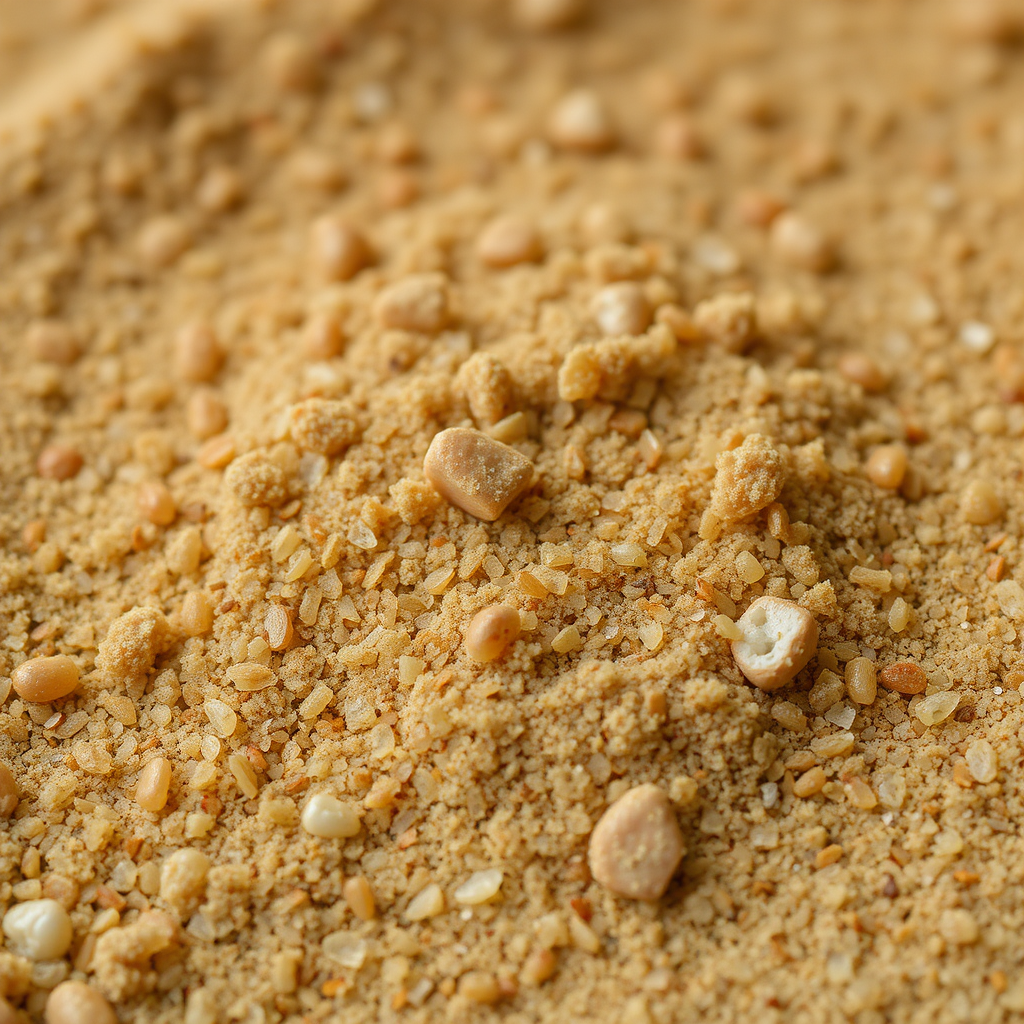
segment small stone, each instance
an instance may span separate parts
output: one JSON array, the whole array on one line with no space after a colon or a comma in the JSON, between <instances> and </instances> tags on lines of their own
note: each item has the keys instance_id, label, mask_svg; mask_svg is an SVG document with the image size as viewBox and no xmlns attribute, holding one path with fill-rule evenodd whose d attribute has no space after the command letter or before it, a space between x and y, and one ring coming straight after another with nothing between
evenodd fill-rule
<instances>
[{"instance_id":1,"label":"small stone","mask_svg":"<svg viewBox=\"0 0 1024 1024\"><path fill-rule=\"evenodd\" d=\"M794 602L778 598L766 596L755 600L736 624L744 634L744 640L731 642L733 657L744 676L757 687L766 691L772 691L786 685L804 668L816 651L818 636L818 627L812 614ZM841 697L842 680L838 680L837 695L833 703Z\"/></svg>"},{"instance_id":2,"label":"small stone","mask_svg":"<svg viewBox=\"0 0 1024 1024\"><path fill-rule=\"evenodd\" d=\"M63 957L69 948L73 937L73 926L67 911L56 900L44 898L32 900L14 905L3 917L2 928L12 952L34 961L51 961Z\"/></svg>"},{"instance_id":3,"label":"small stone","mask_svg":"<svg viewBox=\"0 0 1024 1024\"><path fill-rule=\"evenodd\" d=\"M991 484L986 481L974 481L967 486L963 493L960 504L962 515L967 522L973 525L983 526L990 525L1001 519L1004 513L1004 506Z\"/></svg>"},{"instance_id":4,"label":"small stone","mask_svg":"<svg viewBox=\"0 0 1024 1024\"><path fill-rule=\"evenodd\" d=\"M361 823L359 816L353 807L326 793L318 793L311 797L302 812L301 823L304 830L311 835L321 838L340 839L352 837L360 831Z\"/></svg>"},{"instance_id":5,"label":"small stone","mask_svg":"<svg viewBox=\"0 0 1024 1024\"><path fill-rule=\"evenodd\" d=\"M939 932L948 943L958 946L969 945L977 942L980 936L980 931L976 920L968 910L961 908L954 908L943 911L939 923Z\"/></svg>"},{"instance_id":6,"label":"small stone","mask_svg":"<svg viewBox=\"0 0 1024 1024\"><path fill-rule=\"evenodd\" d=\"M372 252L362 233L343 220L333 216L324 216L315 222L311 230L310 250L314 265L319 275L331 281L348 281L372 262Z\"/></svg>"},{"instance_id":7,"label":"small stone","mask_svg":"<svg viewBox=\"0 0 1024 1024\"><path fill-rule=\"evenodd\" d=\"M424 462L424 472L428 481L443 498L476 518L491 522L497 520L505 510L531 483L534 473L533 463L517 450L471 428L449 428L436 435L429 446Z\"/></svg>"},{"instance_id":8,"label":"small stone","mask_svg":"<svg viewBox=\"0 0 1024 1024\"><path fill-rule=\"evenodd\" d=\"M67 696L75 690L79 682L80 674L78 666L73 659L65 655L52 655L54 656L32 658L21 663L14 671L11 676L14 692L24 700L34 703L49 703Z\"/></svg>"},{"instance_id":9,"label":"small stone","mask_svg":"<svg viewBox=\"0 0 1024 1024\"><path fill-rule=\"evenodd\" d=\"M410 922L416 922L436 916L444 911L445 907L444 895L439 885L431 882L412 899L405 912L405 919Z\"/></svg>"},{"instance_id":10,"label":"small stone","mask_svg":"<svg viewBox=\"0 0 1024 1024\"><path fill-rule=\"evenodd\" d=\"M615 142L615 134L603 104L594 92L583 88L567 94L555 107L549 121L548 130L551 141L562 148L588 153L600 153L612 147Z\"/></svg>"},{"instance_id":11,"label":"small stone","mask_svg":"<svg viewBox=\"0 0 1024 1024\"><path fill-rule=\"evenodd\" d=\"M513 13L518 23L527 28L536 30L549 31L565 28L579 21L587 9L587 0L513 0Z\"/></svg>"},{"instance_id":12,"label":"small stone","mask_svg":"<svg viewBox=\"0 0 1024 1024\"><path fill-rule=\"evenodd\" d=\"M604 335L612 337L622 335L641 335L651 323L651 309L641 286L631 281L621 281L606 286L598 291L594 297L592 306L595 320Z\"/></svg>"},{"instance_id":13,"label":"small stone","mask_svg":"<svg viewBox=\"0 0 1024 1024\"><path fill-rule=\"evenodd\" d=\"M117 1024L116 1014L107 999L95 988L80 981L68 980L59 984L50 992L45 1005L44 1017L46 1024Z\"/></svg>"},{"instance_id":14,"label":"small stone","mask_svg":"<svg viewBox=\"0 0 1024 1024\"><path fill-rule=\"evenodd\" d=\"M41 362L62 366L70 366L81 356L81 345L74 331L65 324L55 320L40 320L30 326L25 339L28 350L35 359Z\"/></svg>"},{"instance_id":15,"label":"small stone","mask_svg":"<svg viewBox=\"0 0 1024 1024\"><path fill-rule=\"evenodd\" d=\"M995 781L998 770L998 764L995 752L988 740L976 740L967 747L965 754L966 763L971 776L976 782L984 784Z\"/></svg>"},{"instance_id":16,"label":"small stone","mask_svg":"<svg viewBox=\"0 0 1024 1024\"><path fill-rule=\"evenodd\" d=\"M190 245L189 231L182 220L172 215L160 215L150 220L142 227L138 239L139 254L144 262L154 269L164 268L173 263Z\"/></svg>"},{"instance_id":17,"label":"small stone","mask_svg":"<svg viewBox=\"0 0 1024 1024\"><path fill-rule=\"evenodd\" d=\"M514 607L495 605L483 609L474 616L467 628L465 639L465 649L471 659L479 663L486 663L494 661L502 656L510 644L518 638L521 628L520 614Z\"/></svg>"},{"instance_id":18,"label":"small stone","mask_svg":"<svg viewBox=\"0 0 1024 1024\"><path fill-rule=\"evenodd\" d=\"M486 869L472 874L455 892L454 897L457 902L468 906L483 904L495 898L499 893L503 879L503 872L499 869Z\"/></svg>"},{"instance_id":19,"label":"small stone","mask_svg":"<svg viewBox=\"0 0 1024 1024\"><path fill-rule=\"evenodd\" d=\"M543 256L543 243L537 230L528 222L516 217L506 215L493 220L484 228L477 242L477 251L480 258L487 266L500 269L510 267L521 263L536 262Z\"/></svg>"},{"instance_id":20,"label":"small stone","mask_svg":"<svg viewBox=\"0 0 1024 1024\"><path fill-rule=\"evenodd\" d=\"M657 900L663 895L685 851L683 837L667 795L657 785L645 784L627 791L605 811L591 835L589 847L589 863L594 878L614 893L634 899Z\"/></svg>"},{"instance_id":21,"label":"small stone","mask_svg":"<svg viewBox=\"0 0 1024 1024\"><path fill-rule=\"evenodd\" d=\"M949 691L942 691L921 698L913 708L913 713L924 726L931 726L940 723L949 717L956 709L960 700L959 696Z\"/></svg>"},{"instance_id":22,"label":"small stone","mask_svg":"<svg viewBox=\"0 0 1024 1024\"><path fill-rule=\"evenodd\" d=\"M781 214L773 221L770 231L772 248L778 256L790 265L817 273L824 273L835 265L835 254L831 244L816 226L797 213L786 212Z\"/></svg>"},{"instance_id":23,"label":"small stone","mask_svg":"<svg viewBox=\"0 0 1024 1024\"><path fill-rule=\"evenodd\" d=\"M912 695L924 692L927 687L928 680L923 668L911 662L901 662L884 667L877 678L885 688L907 695Z\"/></svg>"}]
</instances>

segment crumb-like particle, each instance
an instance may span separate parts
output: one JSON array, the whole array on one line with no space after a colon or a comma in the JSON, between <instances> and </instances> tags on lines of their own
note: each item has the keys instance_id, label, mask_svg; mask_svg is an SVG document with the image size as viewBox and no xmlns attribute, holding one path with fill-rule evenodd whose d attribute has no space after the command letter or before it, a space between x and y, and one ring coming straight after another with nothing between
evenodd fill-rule
<instances>
[{"instance_id":1,"label":"crumb-like particle","mask_svg":"<svg viewBox=\"0 0 1024 1024\"><path fill-rule=\"evenodd\" d=\"M286 475L280 467L261 452L249 452L232 461L226 470L224 478L227 486L243 505L274 507L283 503L288 496L288 484Z\"/></svg>"},{"instance_id":2,"label":"crumb-like particle","mask_svg":"<svg viewBox=\"0 0 1024 1024\"><path fill-rule=\"evenodd\" d=\"M716 473L712 491L710 508L713 514L726 523L739 521L765 508L777 499L785 480L785 469L782 457L767 438L759 434L749 434L739 447L719 454L716 460Z\"/></svg>"},{"instance_id":3,"label":"crumb-like particle","mask_svg":"<svg viewBox=\"0 0 1024 1024\"><path fill-rule=\"evenodd\" d=\"M157 973L150 962L152 957L170 948L178 937L178 927L168 914L158 911L146 910L132 923L105 931L97 940L91 966L99 989L107 998L115 1003L140 996L153 989L157 981Z\"/></svg>"},{"instance_id":4,"label":"crumb-like particle","mask_svg":"<svg viewBox=\"0 0 1024 1024\"><path fill-rule=\"evenodd\" d=\"M106 636L99 644L96 662L98 667L108 676L125 681L132 681L146 673L152 668L157 655L165 650L174 639L173 632L166 618L159 609L148 607L137 607L122 615L112 622Z\"/></svg>"},{"instance_id":5,"label":"crumb-like particle","mask_svg":"<svg viewBox=\"0 0 1024 1024\"><path fill-rule=\"evenodd\" d=\"M356 441L359 431L349 403L319 398L311 398L291 407L288 414L289 427L292 438L301 449L329 456L337 455Z\"/></svg>"},{"instance_id":6,"label":"crumb-like particle","mask_svg":"<svg viewBox=\"0 0 1024 1024\"><path fill-rule=\"evenodd\" d=\"M492 426L513 411L513 383L507 368L491 354L481 352L473 355L460 367L455 382L456 388L464 394L474 419L482 426Z\"/></svg>"},{"instance_id":7,"label":"crumb-like particle","mask_svg":"<svg viewBox=\"0 0 1024 1024\"><path fill-rule=\"evenodd\" d=\"M693 322L702 337L719 344L729 352L742 352L755 340L757 333L756 302L752 292L724 293L699 303L694 311Z\"/></svg>"},{"instance_id":8,"label":"crumb-like particle","mask_svg":"<svg viewBox=\"0 0 1024 1024\"><path fill-rule=\"evenodd\" d=\"M385 328L432 334L440 331L449 323L450 317L448 290L446 280L442 274L432 273L406 277L386 287L378 296L374 303L373 310L377 322Z\"/></svg>"}]
</instances>

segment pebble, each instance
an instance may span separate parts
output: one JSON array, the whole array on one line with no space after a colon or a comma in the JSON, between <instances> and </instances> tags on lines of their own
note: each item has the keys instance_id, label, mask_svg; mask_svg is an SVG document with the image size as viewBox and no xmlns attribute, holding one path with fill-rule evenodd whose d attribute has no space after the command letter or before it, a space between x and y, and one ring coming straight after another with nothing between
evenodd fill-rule
<instances>
[{"instance_id":1,"label":"pebble","mask_svg":"<svg viewBox=\"0 0 1024 1024\"><path fill-rule=\"evenodd\" d=\"M36 465L37 474L41 477L58 481L64 481L75 477L81 469L84 463L83 457L77 449L69 445L54 443L45 447L39 454Z\"/></svg>"},{"instance_id":2,"label":"pebble","mask_svg":"<svg viewBox=\"0 0 1024 1024\"><path fill-rule=\"evenodd\" d=\"M634 899L657 900L663 895L685 852L683 837L668 797L658 786L643 784L627 791L606 810L592 832L589 845L589 863L594 879L616 894Z\"/></svg>"},{"instance_id":3,"label":"pebble","mask_svg":"<svg viewBox=\"0 0 1024 1024\"><path fill-rule=\"evenodd\" d=\"M327 793L318 793L311 797L302 811L301 822L303 829L309 834L320 838L333 839L340 839L352 837L360 831L361 823L358 813L348 804Z\"/></svg>"},{"instance_id":4,"label":"pebble","mask_svg":"<svg viewBox=\"0 0 1024 1024\"><path fill-rule=\"evenodd\" d=\"M465 641L466 652L473 661L484 663L495 661L503 655L508 647L518 638L521 628L520 613L514 608L501 605L493 605L480 610L471 620L466 632Z\"/></svg>"},{"instance_id":5,"label":"pebble","mask_svg":"<svg viewBox=\"0 0 1024 1024\"><path fill-rule=\"evenodd\" d=\"M48 703L65 697L74 691L78 684L80 676L79 669L74 660L65 655L31 658L17 667L12 674L13 689L23 699L33 703Z\"/></svg>"},{"instance_id":6,"label":"pebble","mask_svg":"<svg viewBox=\"0 0 1024 1024\"><path fill-rule=\"evenodd\" d=\"M927 687L928 680L923 668L911 662L901 662L886 666L879 674L878 679L885 688L907 695L912 695L924 692Z\"/></svg>"},{"instance_id":7,"label":"pebble","mask_svg":"<svg viewBox=\"0 0 1024 1024\"><path fill-rule=\"evenodd\" d=\"M27 347L34 358L38 361L63 366L70 366L81 356L81 345L73 330L66 325L56 320L42 320L32 324L27 333L26 338Z\"/></svg>"},{"instance_id":8,"label":"pebble","mask_svg":"<svg viewBox=\"0 0 1024 1024\"><path fill-rule=\"evenodd\" d=\"M790 265L816 273L824 273L835 265L835 254L831 245L819 229L799 214L785 211L775 218L770 229L771 245L776 255Z\"/></svg>"},{"instance_id":9,"label":"pebble","mask_svg":"<svg viewBox=\"0 0 1024 1024\"><path fill-rule=\"evenodd\" d=\"M3 917L2 928L13 952L34 961L48 961L62 958L70 947L73 936L73 927L70 917L62 905L53 899L43 898L17 904L10 908Z\"/></svg>"},{"instance_id":10,"label":"pebble","mask_svg":"<svg viewBox=\"0 0 1024 1024\"><path fill-rule=\"evenodd\" d=\"M650 306L641 287L634 282L625 281L608 285L596 293L592 306L595 320L605 336L634 335L641 335L650 324L652 315Z\"/></svg>"},{"instance_id":11,"label":"pebble","mask_svg":"<svg viewBox=\"0 0 1024 1024\"><path fill-rule=\"evenodd\" d=\"M190 245L190 233L183 221L172 215L163 215L154 218L145 224L141 230L138 239L138 249L141 260L155 270L170 266Z\"/></svg>"},{"instance_id":12,"label":"pebble","mask_svg":"<svg viewBox=\"0 0 1024 1024\"><path fill-rule=\"evenodd\" d=\"M317 220L311 229L310 252L315 268L320 275L331 281L348 281L372 262L372 250L361 232L344 220L333 216L326 216Z\"/></svg>"},{"instance_id":13,"label":"pebble","mask_svg":"<svg viewBox=\"0 0 1024 1024\"><path fill-rule=\"evenodd\" d=\"M477 251L480 258L486 265L495 268L506 268L521 263L536 262L543 257L543 244L537 230L528 222L513 216L502 216L489 223L482 232L477 243Z\"/></svg>"},{"instance_id":14,"label":"pebble","mask_svg":"<svg viewBox=\"0 0 1024 1024\"><path fill-rule=\"evenodd\" d=\"M525 491L533 479L534 469L532 462L515 449L491 438L479 431L468 428L450 428L437 434L431 442L424 460L424 473L428 481L445 500L477 518L491 522L497 520L511 503Z\"/></svg>"},{"instance_id":15,"label":"pebble","mask_svg":"<svg viewBox=\"0 0 1024 1024\"><path fill-rule=\"evenodd\" d=\"M771 691L786 685L804 668L816 651L818 638L818 627L812 614L792 601L766 596L754 601L736 624L744 634L744 640L731 641L733 657L744 676L762 690Z\"/></svg>"},{"instance_id":16,"label":"pebble","mask_svg":"<svg viewBox=\"0 0 1024 1024\"><path fill-rule=\"evenodd\" d=\"M1004 513L1004 506L991 484L986 481L976 481L970 483L964 491L960 503L961 512L965 520L972 525L984 526L993 524L1002 518Z\"/></svg>"},{"instance_id":17,"label":"pebble","mask_svg":"<svg viewBox=\"0 0 1024 1024\"><path fill-rule=\"evenodd\" d=\"M599 153L609 149L615 144L615 135L610 120L600 99L594 92L586 89L579 89L564 96L555 107L550 118L548 128L551 141L562 148L585 153Z\"/></svg>"},{"instance_id":18,"label":"pebble","mask_svg":"<svg viewBox=\"0 0 1024 1024\"><path fill-rule=\"evenodd\" d=\"M548 31L562 29L578 22L587 11L587 0L514 0L512 8L516 20L524 27L536 30Z\"/></svg>"},{"instance_id":19,"label":"pebble","mask_svg":"<svg viewBox=\"0 0 1024 1024\"><path fill-rule=\"evenodd\" d=\"M430 883L415 896L407 907L404 915L407 921L416 922L436 916L444 911L445 907L444 896L440 886L435 883Z\"/></svg>"},{"instance_id":20,"label":"pebble","mask_svg":"<svg viewBox=\"0 0 1024 1024\"><path fill-rule=\"evenodd\" d=\"M50 992L45 1005L44 1017L46 1024L117 1024L117 1017L109 1002L98 990L83 982L72 980L68 980L59 984Z\"/></svg>"},{"instance_id":21,"label":"pebble","mask_svg":"<svg viewBox=\"0 0 1024 1024\"><path fill-rule=\"evenodd\" d=\"M13 774L6 765L0 762L0 819L8 819L16 810L20 797L18 784Z\"/></svg>"}]
</instances>

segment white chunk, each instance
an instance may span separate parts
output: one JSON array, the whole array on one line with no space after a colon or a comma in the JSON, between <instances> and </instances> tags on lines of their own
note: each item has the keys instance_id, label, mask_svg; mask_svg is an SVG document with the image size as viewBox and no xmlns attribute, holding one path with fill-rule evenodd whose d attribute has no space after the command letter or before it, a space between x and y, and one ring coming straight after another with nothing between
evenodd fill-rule
<instances>
[{"instance_id":1,"label":"white chunk","mask_svg":"<svg viewBox=\"0 0 1024 1024\"><path fill-rule=\"evenodd\" d=\"M461 904L476 905L484 903L494 898L499 892L503 879L503 872L499 869L488 869L473 873L455 892L455 900Z\"/></svg>"},{"instance_id":2,"label":"white chunk","mask_svg":"<svg viewBox=\"0 0 1024 1024\"><path fill-rule=\"evenodd\" d=\"M72 922L67 912L61 904L52 899L38 899L18 904L8 910L3 919L2 928L13 952L34 961L56 960L64 956L70 947L73 936Z\"/></svg>"},{"instance_id":3,"label":"white chunk","mask_svg":"<svg viewBox=\"0 0 1024 1024\"><path fill-rule=\"evenodd\" d=\"M792 601L771 597L762 597L754 601L737 623L743 634L744 639L732 641L732 652L737 665L748 680L763 690L770 691L780 688L792 680L806 665L815 652L818 638L818 628L812 614Z\"/></svg>"},{"instance_id":4,"label":"white chunk","mask_svg":"<svg viewBox=\"0 0 1024 1024\"><path fill-rule=\"evenodd\" d=\"M361 826L360 818L354 808L327 793L319 793L312 796L302 812L301 821L302 826L309 834L322 838L347 838L357 834Z\"/></svg>"}]
</instances>

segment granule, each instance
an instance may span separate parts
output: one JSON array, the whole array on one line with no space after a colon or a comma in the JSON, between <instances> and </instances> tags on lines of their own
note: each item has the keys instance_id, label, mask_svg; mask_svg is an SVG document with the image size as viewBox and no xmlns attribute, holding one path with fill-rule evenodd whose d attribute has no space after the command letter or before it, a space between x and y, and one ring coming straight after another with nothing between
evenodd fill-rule
<instances>
[{"instance_id":1,"label":"granule","mask_svg":"<svg viewBox=\"0 0 1024 1024\"><path fill-rule=\"evenodd\" d=\"M150 991L155 987L158 976L150 961L152 957L171 947L178 939L177 927L169 915L158 911L145 911L131 924L109 930L98 937L91 964L97 986L106 997L116 1003L137 997Z\"/></svg>"},{"instance_id":2,"label":"granule","mask_svg":"<svg viewBox=\"0 0 1024 1024\"><path fill-rule=\"evenodd\" d=\"M757 337L756 303L752 292L724 293L699 303L693 312L693 322L702 337L719 345L731 352L741 352L750 346Z\"/></svg>"},{"instance_id":3,"label":"granule","mask_svg":"<svg viewBox=\"0 0 1024 1024\"><path fill-rule=\"evenodd\" d=\"M344 402L324 399L312 398L291 407L288 413L288 420L291 437L300 449L330 456L338 455L357 440L359 431L351 406Z\"/></svg>"},{"instance_id":4,"label":"granule","mask_svg":"<svg viewBox=\"0 0 1024 1024\"><path fill-rule=\"evenodd\" d=\"M122 681L131 682L149 671L153 666L155 658L169 647L174 640L174 634L165 616L157 609L149 607L139 607L125 613L112 622L104 638L99 645L97 655L97 666L109 676Z\"/></svg>"},{"instance_id":5,"label":"granule","mask_svg":"<svg viewBox=\"0 0 1024 1024\"><path fill-rule=\"evenodd\" d=\"M718 454L716 461L716 471L709 510L720 519L729 523L741 520L765 508L775 501L781 491L785 478L784 462L780 454L765 437L759 434L749 434L737 448Z\"/></svg>"},{"instance_id":6,"label":"granule","mask_svg":"<svg viewBox=\"0 0 1024 1024\"><path fill-rule=\"evenodd\" d=\"M394 283L382 291L374 302L374 315L382 327L435 334L448 324L450 317L449 300L446 280L443 275L437 274L411 275Z\"/></svg>"},{"instance_id":7,"label":"granule","mask_svg":"<svg viewBox=\"0 0 1024 1024\"><path fill-rule=\"evenodd\" d=\"M474 418L480 426L489 426L497 423L511 412L514 399L512 379L507 369L498 359L487 353L475 353L460 367L455 379L455 385L465 397Z\"/></svg>"},{"instance_id":8,"label":"granule","mask_svg":"<svg viewBox=\"0 0 1024 1024\"><path fill-rule=\"evenodd\" d=\"M248 506L277 506L283 503L288 496L288 482L284 471L261 452L249 452L231 462L224 475L225 484L241 503Z\"/></svg>"}]
</instances>

